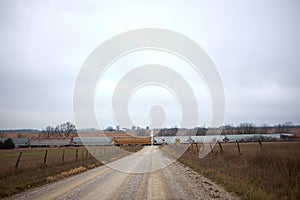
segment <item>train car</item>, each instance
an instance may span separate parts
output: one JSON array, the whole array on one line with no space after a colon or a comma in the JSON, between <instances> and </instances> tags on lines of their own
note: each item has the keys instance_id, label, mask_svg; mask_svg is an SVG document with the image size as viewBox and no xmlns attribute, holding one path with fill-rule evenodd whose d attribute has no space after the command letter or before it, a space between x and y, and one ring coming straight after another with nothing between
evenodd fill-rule
<instances>
[{"instance_id":1,"label":"train car","mask_svg":"<svg viewBox=\"0 0 300 200\"><path fill-rule=\"evenodd\" d=\"M142 137L126 136L114 136L112 140L112 144L117 145L127 145L131 144L130 145L134 144L143 145L150 145L151 143L151 137Z\"/></svg>"},{"instance_id":2,"label":"train car","mask_svg":"<svg viewBox=\"0 0 300 200\"><path fill-rule=\"evenodd\" d=\"M300 134L299 133L295 133L297 134L294 134L294 139L296 140L300 140Z\"/></svg>"}]
</instances>

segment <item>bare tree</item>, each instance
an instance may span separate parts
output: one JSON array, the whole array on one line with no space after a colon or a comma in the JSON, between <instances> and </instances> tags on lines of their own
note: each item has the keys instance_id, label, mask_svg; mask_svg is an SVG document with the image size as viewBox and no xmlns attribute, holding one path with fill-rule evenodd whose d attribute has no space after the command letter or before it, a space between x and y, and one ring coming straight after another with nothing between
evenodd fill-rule
<instances>
[{"instance_id":1,"label":"bare tree","mask_svg":"<svg viewBox=\"0 0 300 200\"><path fill-rule=\"evenodd\" d=\"M234 127L231 125L226 125L222 127L222 131L221 134L224 135L232 135L234 132Z\"/></svg>"},{"instance_id":2,"label":"bare tree","mask_svg":"<svg viewBox=\"0 0 300 200\"><path fill-rule=\"evenodd\" d=\"M45 130L44 131L47 135L48 138L50 138L50 137L54 132L55 128L51 126L47 126Z\"/></svg>"},{"instance_id":3,"label":"bare tree","mask_svg":"<svg viewBox=\"0 0 300 200\"><path fill-rule=\"evenodd\" d=\"M238 128L240 134L256 134L257 132L256 126L252 123L241 123Z\"/></svg>"},{"instance_id":4,"label":"bare tree","mask_svg":"<svg viewBox=\"0 0 300 200\"><path fill-rule=\"evenodd\" d=\"M76 134L77 133L76 126L70 122L66 122L64 125L65 131L65 136L68 137L72 134Z\"/></svg>"},{"instance_id":5,"label":"bare tree","mask_svg":"<svg viewBox=\"0 0 300 200\"><path fill-rule=\"evenodd\" d=\"M197 127L197 129L196 136L200 136L207 135L208 129L203 127Z\"/></svg>"},{"instance_id":6,"label":"bare tree","mask_svg":"<svg viewBox=\"0 0 300 200\"><path fill-rule=\"evenodd\" d=\"M289 133L291 128L293 127L293 123L291 122L286 122L282 124L278 124L275 128L276 132L281 133Z\"/></svg>"},{"instance_id":7,"label":"bare tree","mask_svg":"<svg viewBox=\"0 0 300 200\"><path fill-rule=\"evenodd\" d=\"M60 138L62 135L62 133L60 125L57 125L55 129L55 134Z\"/></svg>"},{"instance_id":8,"label":"bare tree","mask_svg":"<svg viewBox=\"0 0 300 200\"><path fill-rule=\"evenodd\" d=\"M258 129L260 134L265 134L269 133L269 132L271 129L271 127L266 124L263 124L263 125L258 128L260 129Z\"/></svg>"},{"instance_id":9,"label":"bare tree","mask_svg":"<svg viewBox=\"0 0 300 200\"><path fill-rule=\"evenodd\" d=\"M60 138L61 137L64 135L65 137L69 137L72 134L77 134L76 126L70 122L67 122L56 126L55 128L51 126L47 126L43 132L46 133L48 138L53 135Z\"/></svg>"}]
</instances>

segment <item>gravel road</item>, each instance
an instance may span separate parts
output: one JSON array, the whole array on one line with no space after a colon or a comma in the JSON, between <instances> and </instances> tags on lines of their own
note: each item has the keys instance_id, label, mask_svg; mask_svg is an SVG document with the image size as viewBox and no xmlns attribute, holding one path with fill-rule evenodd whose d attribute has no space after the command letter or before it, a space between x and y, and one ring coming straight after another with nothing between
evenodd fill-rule
<instances>
[{"instance_id":1,"label":"gravel road","mask_svg":"<svg viewBox=\"0 0 300 200\"><path fill-rule=\"evenodd\" d=\"M227 192L222 188L196 173L189 168L177 162L173 162L168 158L155 146L148 146L136 153L113 162L108 165L99 167L57 182L51 183L13 196L6 199L42 199L46 200L55 199L64 199L68 200L83 199L89 200L98 199L176 199L239 199Z\"/></svg>"}]
</instances>

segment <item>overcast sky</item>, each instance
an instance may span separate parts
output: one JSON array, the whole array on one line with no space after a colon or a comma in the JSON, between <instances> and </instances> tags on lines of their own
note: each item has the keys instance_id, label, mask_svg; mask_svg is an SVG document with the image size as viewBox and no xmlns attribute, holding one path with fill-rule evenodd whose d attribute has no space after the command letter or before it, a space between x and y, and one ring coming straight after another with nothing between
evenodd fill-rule
<instances>
[{"instance_id":1,"label":"overcast sky","mask_svg":"<svg viewBox=\"0 0 300 200\"><path fill-rule=\"evenodd\" d=\"M296 0L200 1L139 1L74 1L0 0L0 129L19 128L36 128L41 129L48 125L54 125L69 121L74 122L73 111L73 95L76 79L80 68L91 52L103 42L118 34L135 29L144 28L159 28L172 30L185 35L199 44L213 61L222 79L226 97L226 111L224 124L238 124L245 121L259 124L275 124L291 121L296 124L300 124L300 22L300 2ZM125 65L129 67L148 64L164 64L176 68L178 72L183 74L189 72L180 67L181 61L158 52L145 53L130 55L117 62L103 81L103 90L95 94L96 99L95 106L100 128L110 125L115 126L107 105L114 86L123 74L117 70L118 66ZM166 126L178 125L180 109L174 96L162 88L145 88L133 94L128 107L132 119L140 126L149 125L149 105L161 104L165 109L167 119ZM197 96L203 118L198 125L208 125L211 113L208 93L200 90ZM192 88L203 84L195 78L190 80Z\"/></svg>"}]
</instances>

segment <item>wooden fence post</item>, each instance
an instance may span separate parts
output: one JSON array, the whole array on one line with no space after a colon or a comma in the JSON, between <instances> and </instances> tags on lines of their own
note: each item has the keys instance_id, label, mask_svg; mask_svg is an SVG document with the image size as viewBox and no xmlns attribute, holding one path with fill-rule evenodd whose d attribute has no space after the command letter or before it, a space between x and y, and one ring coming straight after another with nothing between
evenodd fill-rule
<instances>
[{"instance_id":1,"label":"wooden fence post","mask_svg":"<svg viewBox=\"0 0 300 200\"><path fill-rule=\"evenodd\" d=\"M47 160L48 150L47 148L45 152L43 164L45 165Z\"/></svg>"},{"instance_id":2,"label":"wooden fence post","mask_svg":"<svg viewBox=\"0 0 300 200\"><path fill-rule=\"evenodd\" d=\"M65 149L63 149L62 158L62 162L64 162L65 154Z\"/></svg>"},{"instance_id":3,"label":"wooden fence post","mask_svg":"<svg viewBox=\"0 0 300 200\"><path fill-rule=\"evenodd\" d=\"M211 152L213 152L213 148L211 142L210 145Z\"/></svg>"},{"instance_id":4,"label":"wooden fence post","mask_svg":"<svg viewBox=\"0 0 300 200\"><path fill-rule=\"evenodd\" d=\"M196 147L198 153L199 152L198 143L196 143Z\"/></svg>"},{"instance_id":5,"label":"wooden fence post","mask_svg":"<svg viewBox=\"0 0 300 200\"><path fill-rule=\"evenodd\" d=\"M86 159L88 156L88 150L86 148Z\"/></svg>"},{"instance_id":6,"label":"wooden fence post","mask_svg":"<svg viewBox=\"0 0 300 200\"><path fill-rule=\"evenodd\" d=\"M261 139L258 140L261 150L263 150L263 148L262 144Z\"/></svg>"},{"instance_id":7,"label":"wooden fence post","mask_svg":"<svg viewBox=\"0 0 300 200\"><path fill-rule=\"evenodd\" d=\"M78 149L76 149L76 161L78 158Z\"/></svg>"},{"instance_id":8,"label":"wooden fence post","mask_svg":"<svg viewBox=\"0 0 300 200\"><path fill-rule=\"evenodd\" d=\"M218 142L220 149L221 153L223 153L223 148L220 142Z\"/></svg>"},{"instance_id":9,"label":"wooden fence post","mask_svg":"<svg viewBox=\"0 0 300 200\"><path fill-rule=\"evenodd\" d=\"M241 155L241 153L239 143L237 139L236 141L238 150L240 155Z\"/></svg>"},{"instance_id":10,"label":"wooden fence post","mask_svg":"<svg viewBox=\"0 0 300 200\"><path fill-rule=\"evenodd\" d=\"M15 169L17 169L22 155L22 152L20 152L17 159L15 166Z\"/></svg>"}]
</instances>

